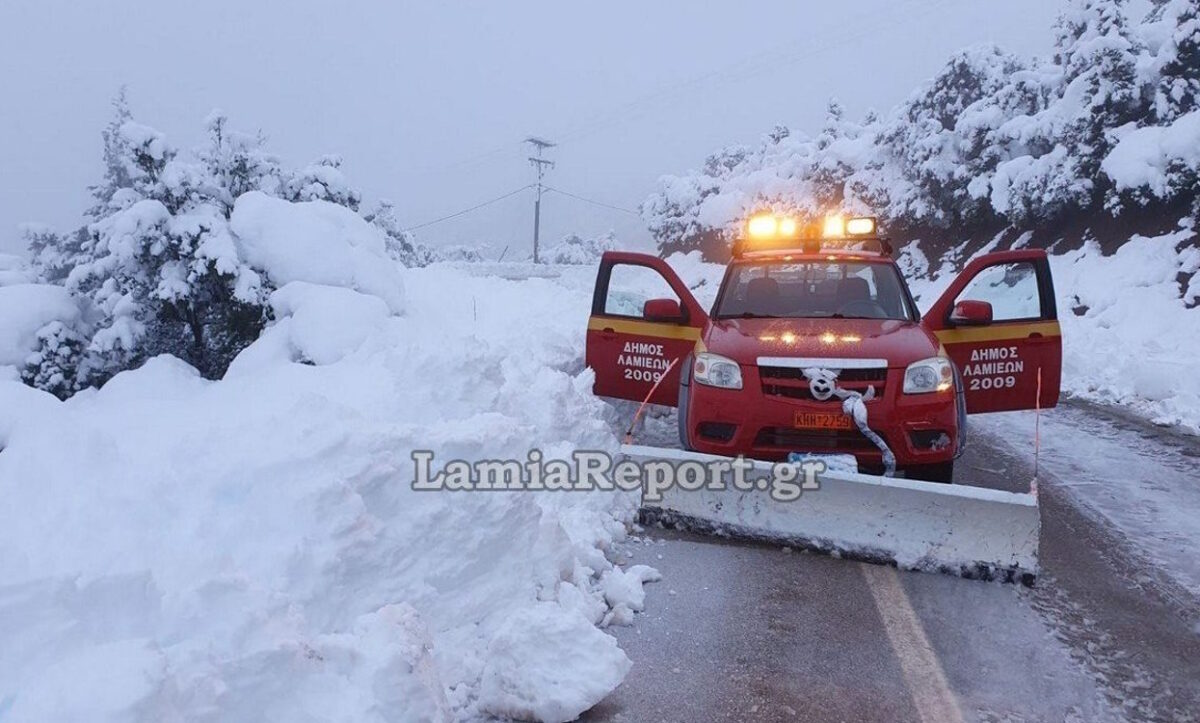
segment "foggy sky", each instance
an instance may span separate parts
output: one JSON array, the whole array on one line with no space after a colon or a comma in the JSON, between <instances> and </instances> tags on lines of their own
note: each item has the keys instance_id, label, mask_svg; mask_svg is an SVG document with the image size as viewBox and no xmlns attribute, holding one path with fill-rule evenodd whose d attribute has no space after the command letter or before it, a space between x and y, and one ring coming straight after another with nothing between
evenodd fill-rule
<instances>
[{"instance_id":1,"label":"foggy sky","mask_svg":"<svg viewBox=\"0 0 1200 723\"><path fill-rule=\"evenodd\" d=\"M709 3L683 0L630 2L376 2L208 0L204 2L1 0L0 8L0 252L18 249L17 223L40 220L65 230L77 226L88 201L86 187L102 174L100 131L110 116L112 95L127 83L135 118L164 132L175 146L190 148L202 140L202 120L214 107L225 109L237 129L266 132L270 149L292 165L339 152L348 177L369 199L391 198L406 226L419 224L503 194L534 180L521 140L532 133L562 143L548 155L558 163L547 184L615 206L634 209L653 188L657 176L700 166L705 155L730 142L754 142L778 122L811 134L820 128L827 98L835 94L853 117L898 103L959 48L990 41L1019 54L1047 53L1059 0L860 0ZM428 242L511 244L510 256L529 253L533 198L528 191L469 215L417 232ZM649 235L638 217L549 194L543 204L543 238L551 242L570 232L593 235L613 228L627 245L646 244Z\"/></svg>"}]
</instances>

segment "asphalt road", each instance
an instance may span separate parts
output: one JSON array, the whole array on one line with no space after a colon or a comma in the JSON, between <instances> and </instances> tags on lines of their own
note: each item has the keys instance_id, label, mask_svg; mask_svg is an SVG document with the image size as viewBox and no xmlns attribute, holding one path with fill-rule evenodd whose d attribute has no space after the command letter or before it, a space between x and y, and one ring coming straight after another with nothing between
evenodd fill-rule
<instances>
[{"instance_id":1,"label":"asphalt road","mask_svg":"<svg viewBox=\"0 0 1200 723\"><path fill-rule=\"evenodd\" d=\"M1079 504L1079 491L1043 469L1040 475L1043 571L1034 589L911 572L783 549L717 540L652 528L617 551L625 561L657 566L665 579L647 587L647 609L631 626L611 629L635 664L623 685L583 718L588 721L1200 721L1200 602L1152 569L1133 544ZM1129 433L1137 435L1143 450L1162 459L1179 461L1180 469L1195 469L1200 443L1088 408L1065 406L1056 423L1101 425L1111 433L1107 444L1121 446ZM955 474L986 486L1012 489L1014 480L1032 479L1032 460L1001 441L976 433Z\"/></svg>"}]
</instances>

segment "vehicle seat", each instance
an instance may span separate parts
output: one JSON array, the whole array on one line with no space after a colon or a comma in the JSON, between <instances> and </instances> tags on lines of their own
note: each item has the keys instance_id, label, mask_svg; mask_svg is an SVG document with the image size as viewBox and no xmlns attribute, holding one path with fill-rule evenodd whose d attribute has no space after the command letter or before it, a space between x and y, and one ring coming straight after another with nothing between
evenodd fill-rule
<instances>
[{"instance_id":1,"label":"vehicle seat","mask_svg":"<svg viewBox=\"0 0 1200 723\"><path fill-rule=\"evenodd\" d=\"M745 310L752 313L776 314L778 309L780 296L779 284L775 279L767 277L750 279L746 287Z\"/></svg>"},{"instance_id":2,"label":"vehicle seat","mask_svg":"<svg viewBox=\"0 0 1200 723\"><path fill-rule=\"evenodd\" d=\"M865 279L857 277L850 277L841 280L838 284L836 299L837 306L840 308L850 303L858 301L871 301L869 282Z\"/></svg>"}]
</instances>

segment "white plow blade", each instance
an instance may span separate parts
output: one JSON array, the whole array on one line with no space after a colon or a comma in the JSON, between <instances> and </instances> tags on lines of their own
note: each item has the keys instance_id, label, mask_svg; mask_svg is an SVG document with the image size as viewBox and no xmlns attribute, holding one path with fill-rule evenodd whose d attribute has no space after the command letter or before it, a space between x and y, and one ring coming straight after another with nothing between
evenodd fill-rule
<instances>
[{"instance_id":1,"label":"white plow blade","mask_svg":"<svg viewBox=\"0 0 1200 723\"><path fill-rule=\"evenodd\" d=\"M657 522L738 537L783 543L867 561L897 564L900 568L943 572L967 577L1032 583L1038 571L1039 510L1035 495L973 487L832 471L818 475L820 489L806 491L795 501L774 500L767 489L739 490L729 483L722 489L685 490L675 486L662 491L661 501L643 500L642 521ZM730 458L672 449L627 445L622 447L624 456L638 461L695 462L706 464ZM745 473L746 480L769 480L773 464L754 460L754 469Z\"/></svg>"}]
</instances>

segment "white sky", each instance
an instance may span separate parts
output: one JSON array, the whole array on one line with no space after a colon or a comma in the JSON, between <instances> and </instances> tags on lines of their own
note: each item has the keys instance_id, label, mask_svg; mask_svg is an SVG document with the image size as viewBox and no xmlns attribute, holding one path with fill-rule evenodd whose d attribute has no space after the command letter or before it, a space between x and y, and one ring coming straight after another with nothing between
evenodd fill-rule
<instances>
[{"instance_id":1,"label":"white sky","mask_svg":"<svg viewBox=\"0 0 1200 723\"><path fill-rule=\"evenodd\" d=\"M111 96L127 83L136 119L165 132L176 146L191 147L202 140L202 120L214 106L226 110L236 128L266 131L270 149L292 164L332 152L343 154L347 176L371 199L392 198L405 224L416 225L500 195L534 179L521 140L531 133L559 141L547 184L613 205L634 208L653 189L656 177L698 166L707 154L728 143L753 142L778 122L808 133L819 129L828 96L836 94L852 115L893 106L962 46L991 41L1021 54L1043 54L1051 48L1051 24L1062 0L865 0L698 3L693 0L578 2L372 2L209 0L200 4L160 0L3 0L0 4L0 250L17 250L17 223L34 220L71 229L87 204L86 186L101 175L99 132L109 118ZM421 238L431 242L513 244L509 255L528 254L532 224L532 191L421 231ZM592 234L615 229L626 244L646 243L648 235L639 218L548 194L543 203L543 238L552 242L568 232Z\"/></svg>"}]
</instances>

